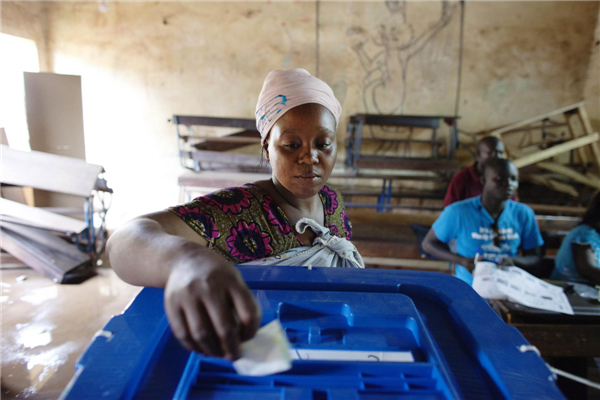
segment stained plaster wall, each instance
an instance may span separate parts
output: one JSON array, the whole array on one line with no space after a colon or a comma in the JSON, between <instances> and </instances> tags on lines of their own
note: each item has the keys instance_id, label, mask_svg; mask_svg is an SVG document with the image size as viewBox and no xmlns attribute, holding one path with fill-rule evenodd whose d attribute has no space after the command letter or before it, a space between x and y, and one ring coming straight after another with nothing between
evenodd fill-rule
<instances>
[{"instance_id":1,"label":"stained plaster wall","mask_svg":"<svg viewBox=\"0 0 600 400\"><path fill-rule=\"evenodd\" d=\"M600 10L599 10L592 48L584 92L584 99L586 103L586 109L589 115L593 127L595 131L600 131Z\"/></svg>"},{"instance_id":2,"label":"stained plaster wall","mask_svg":"<svg viewBox=\"0 0 600 400\"><path fill-rule=\"evenodd\" d=\"M173 114L186 114L253 118L255 100L267 73L272 69L301 67L329 82L345 109L338 136L342 148L347 116L359 112L403 112L409 114L454 114L457 84L460 22L460 8L457 2L246 2L165 2L145 3L110 2L106 14L99 11L98 2L2 2L2 22L14 32L25 31L31 14L40 21L33 35L48 55L46 65L55 73L82 75L85 134L88 161L102 164L116 193L108 219L111 228L136 215L166 207L177 202L177 176L183 172L178 161L174 127L167 120ZM460 110L462 130L479 131L539 114L582 100L589 73L590 58L598 12L597 2L466 2ZM469 162L467 153L460 153L461 159Z\"/></svg>"},{"instance_id":3,"label":"stained plaster wall","mask_svg":"<svg viewBox=\"0 0 600 400\"><path fill-rule=\"evenodd\" d=\"M0 29L1 33L29 39L34 41L38 49L38 57L40 65L40 72L46 72L51 71L51 57L48 51L48 42L50 39L50 33L48 30L46 7L45 2L8 2L2 1L0 4L0 14L2 17L0 20Z\"/></svg>"}]
</instances>

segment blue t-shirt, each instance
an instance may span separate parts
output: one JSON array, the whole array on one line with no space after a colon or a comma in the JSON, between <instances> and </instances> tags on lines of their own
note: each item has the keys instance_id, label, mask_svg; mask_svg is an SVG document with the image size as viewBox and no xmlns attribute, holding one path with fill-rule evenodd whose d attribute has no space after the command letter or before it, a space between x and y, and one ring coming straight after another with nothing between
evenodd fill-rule
<instances>
[{"instance_id":1,"label":"blue t-shirt","mask_svg":"<svg viewBox=\"0 0 600 400\"><path fill-rule=\"evenodd\" d=\"M507 256L513 257L519 255L519 249L529 250L543 245L543 240L533 210L524 204L509 200L505 203L505 207L498 219L497 224L500 239L499 248L493 244L496 234L492 228L494 220L482 204L481 195L452 204L445 208L432 227L437 237L441 242L447 243L456 238L456 253L461 256L474 258L478 253L484 260L498 263L503 258ZM464 267L456 265L456 276L468 283L472 284L473 277Z\"/></svg>"},{"instance_id":2,"label":"blue t-shirt","mask_svg":"<svg viewBox=\"0 0 600 400\"><path fill-rule=\"evenodd\" d=\"M581 224L570 231L563 241L555 258L555 268L550 279L557 280L561 280L585 282L590 282L580 275L577 270L572 250L572 244L590 245L595 257L595 266L600 268L600 235L597 230L590 226L585 224Z\"/></svg>"}]
</instances>

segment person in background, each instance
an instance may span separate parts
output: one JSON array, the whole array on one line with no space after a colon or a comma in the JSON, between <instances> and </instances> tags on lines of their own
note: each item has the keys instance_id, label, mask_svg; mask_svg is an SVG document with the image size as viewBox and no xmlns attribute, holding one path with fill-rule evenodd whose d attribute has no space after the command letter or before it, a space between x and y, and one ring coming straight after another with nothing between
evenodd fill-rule
<instances>
[{"instance_id":1,"label":"person in background","mask_svg":"<svg viewBox=\"0 0 600 400\"><path fill-rule=\"evenodd\" d=\"M505 149L501 140L493 136L489 136L481 139L476 145L476 162L471 166L463 169L456 174L451 180L444 199L444 208L452 203L477 196L481 194L483 190L483 184L481 180L483 173L483 167L488 159L501 158L505 158ZM516 201L516 192L511 199Z\"/></svg>"},{"instance_id":2,"label":"person in background","mask_svg":"<svg viewBox=\"0 0 600 400\"><path fill-rule=\"evenodd\" d=\"M579 225L570 231L563 241L555 258L555 268L551 276L551 280L563 280L596 284L600 286L600 190L593 197Z\"/></svg>"},{"instance_id":3,"label":"person in background","mask_svg":"<svg viewBox=\"0 0 600 400\"><path fill-rule=\"evenodd\" d=\"M240 355L240 343L254 336L261 322L261 311L234 264L285 265L303 265L364 268L364 264L355 247L350 243L351 227L341 195L326 183L333 169L337 155L336 132L342 108L329 85L302 69L272 71L265 80L256 108L257 127L262 137L263 150L272 170L271 179L225 189L195 199L189 203L139 217L116 231L108 241L108 252L112 267L123 280L135 285L165 288L165 309L173 333L186 348L212 356L223 356L235 361Z\"/></svg>"},{"instance_id":4,"label":"person in background","mask_svg":"<svg viewBox=\"0 0 600 400\"><path fill-rule=\"evenodd\" d=\"M518 188L518 170L513 163L505 159L494 158L488 160L484 166L483 183L483 193L479 196L457 202L445 208L440 216L435 222L423 241L424 250L436 257L456 264L455 275L471 285L473 278L471 274L475 264L475 259L495 262L500 265L517 266L526 270L537 268L541 262L541 248L543 241L533 210L526 205L510 200ZM456 239L456 255L442 245Z\"/></svg>"}]
</instances>

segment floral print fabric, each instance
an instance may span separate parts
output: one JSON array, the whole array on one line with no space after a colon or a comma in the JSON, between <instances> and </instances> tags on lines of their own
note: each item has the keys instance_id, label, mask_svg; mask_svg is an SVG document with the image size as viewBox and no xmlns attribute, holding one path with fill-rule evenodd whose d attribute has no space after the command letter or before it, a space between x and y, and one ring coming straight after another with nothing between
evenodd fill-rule
<instances>
[{"instance_id":1,"label":"floral print fabric","mask_svg":"<svg viewBox=\"0 0 600 400\"><path fill-rule=\"evenodd\" d=\"M264 190L254 184L247 184L241 187L226 188L197 198L186 204L168 208L172 212L208 241L208 247L216 251L233 263L242 263L269 257L302 245L283 211ZM324 185L319 194L325 213L325 227L329 228L332 234L349 240L352 235L352 226L346 213L341 195L334 189Z\"/></svg>"}]
</instances>

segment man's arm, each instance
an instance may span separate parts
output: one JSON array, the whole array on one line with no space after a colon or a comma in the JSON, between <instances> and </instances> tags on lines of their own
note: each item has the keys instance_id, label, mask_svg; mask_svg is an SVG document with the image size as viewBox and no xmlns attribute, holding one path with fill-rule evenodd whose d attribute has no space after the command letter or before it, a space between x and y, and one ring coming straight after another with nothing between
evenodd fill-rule
<instances>
[{"instance_id":1,"label":"man's arm","mask_svg":"<svg viewBox=\"0 0 600 400\"><path fill-rule=\"evenodd\" d=\"M501 261L499 265L504 266L516 266L523 269L527 271L534 271L541 267L542 259L542 250L541 245L532 249L526 250L522 250L522 255L513 257L506 257Z\"/></svg>"},{"instance_id":2,"label":"man's arm","mask_svg":"<svg viewBox=\"0 0 600 400\"><path fill-rule=\"evenodd\" d=\"M591 281L595 284L600 284L600 269L596 264L595 255L590 245L585 245L576 243L572 243L572 250L577 271L581 276Z\"/></svg>"},{"instance_id":3,"label":"man's arm","mask_svg":"<svg viewBox=\"0 0 600 400\"><path fill-rule=\"evenodd\" d=\"M464 266L467 270L472 271L474 267L474 259L460 256L449 251L437 237L433 228L432 227L424 239L422 244L423 250L439 259L447 261Z\"/></svg>"}]
</instances>

